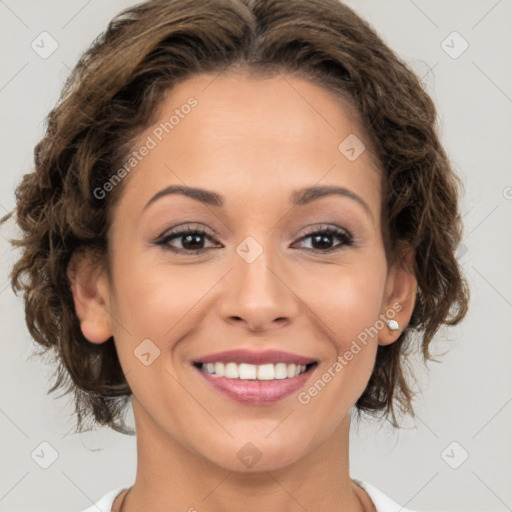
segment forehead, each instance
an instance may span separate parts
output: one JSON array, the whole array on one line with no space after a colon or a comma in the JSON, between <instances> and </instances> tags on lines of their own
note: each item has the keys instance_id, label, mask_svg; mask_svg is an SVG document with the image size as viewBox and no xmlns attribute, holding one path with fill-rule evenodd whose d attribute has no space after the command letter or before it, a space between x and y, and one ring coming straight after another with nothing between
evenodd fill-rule
<instances>
[{"instance_id":1,"label":"forehead","mask_svg":"<svg viewBox=\"0 0 512 512\"><path fill-rule=\"evenodd\" d=\"M200 74L181 82L165 95L158 109L154 124L144 131L133 146L135 151L150 141L151 148L130 174L123 199L140 210L152 194L173 183L216 190L227 197L251 195L252 200L270 201L270 197L283 198L284 191L315 185L336 184L349 187L374 205L377 213L380 205L380 173L364 129L352 107L324 88L302 78L281 74L268 78L231 73L222 75Z\"/></svg>"}]
</instances>

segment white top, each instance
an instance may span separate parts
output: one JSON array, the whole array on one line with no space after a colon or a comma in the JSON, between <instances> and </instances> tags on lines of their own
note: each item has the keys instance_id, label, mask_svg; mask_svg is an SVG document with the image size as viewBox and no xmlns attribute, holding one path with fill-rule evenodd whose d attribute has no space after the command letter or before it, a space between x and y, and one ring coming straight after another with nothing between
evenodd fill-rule
<instances>
[{"instance_id":1,"label":"white top","mask_svg":"<svg viewBox=\"0 0 512 512\"><path fill-rule=\"evenodd\" d=\"M352 481L364 489L370 497L374 504L377 512L415 512L403 507L391 499L378 489L365 481L353 478ZM129 487L120 487L109 492L93 505L80 512L110 512L115 498Z\"/></svg>"}]
</instances>

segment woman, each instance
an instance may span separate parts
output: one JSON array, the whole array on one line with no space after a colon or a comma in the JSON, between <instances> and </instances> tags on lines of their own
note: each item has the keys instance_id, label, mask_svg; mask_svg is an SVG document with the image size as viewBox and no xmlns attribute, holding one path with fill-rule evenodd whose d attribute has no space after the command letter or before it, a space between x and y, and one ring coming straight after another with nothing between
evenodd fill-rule
<instances>
[{"instance_id":1,"label":"woman","mask_svg":"<svg viewBox=\"0 0 512 512\"><path fill-rule=\"evenodd\" d=\"M348 453L351 412L381 415L398 427L397 413L413 414L412 393L405 374L406 355L417 338L426 361L430 356L429 345L441 324L457 324L467 311L468 289L454 255L461 237L456 178L437 136L435 107L413 74L362 19L337 0L215 0L209 1L149 0L121 13L80 59L48 121L47 132L36 148L35 169L18 186L16 216L24 236L16 243L23 251L12 272L13 289L24 293L29 331L37 342L59 355L55 390L62 385L75 394L79 430L87 419L130 434L122 418L131 400L137 435L138 470L133 486L114 489L89 509L122 512L173 510L366 511L406 510L368 482L350 478Z\"/></svg>"}]
</instances>

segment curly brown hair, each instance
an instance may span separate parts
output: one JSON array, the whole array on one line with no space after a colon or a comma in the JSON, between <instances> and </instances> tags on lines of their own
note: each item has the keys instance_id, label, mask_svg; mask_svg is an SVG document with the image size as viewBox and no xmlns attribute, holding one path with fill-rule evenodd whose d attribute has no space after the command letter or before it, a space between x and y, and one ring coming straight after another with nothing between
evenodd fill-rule
<instances>
[{"instance_id":1,"label":"curly brown hair","mask_svg":"<svg viewBox=\"0 0 512 512\"><path fill-rule=\"evenodd\" d=\"M45 135L35 148L35 171L25 175L16 190L16 218L23 236L11 244L23 250L11 272L11 284L15 294L23 290L27 325L31 335L43 348L41 355L52 348L57 366L56 380L49 393L60 387L74 394L78 431L83 431L86 418L124 433L132 433L121 418L132 393L119 362L113 339L97 345L84 338L74 307L67 270L72 254L89 250L108 266L107 236L112 208L122 191L125 180L101 200L92 193L121 167L138 135L151 124L165 92L195 74L240 69L255 73L290 73L311 80L350 102L359 114L382 170L382 223L388 264L395 261L401 241L406 241L414 250L414 271L419 286L412 318L395 343L378 347L375 366L366 388L356 403L357 411L388 417L396 428L395 406L414 417L412 402L414 395L405 368L414 333L419 334L423 360L433 360L428 347L441 324L456 325L468 311L469 288L454 254L463 234L457 196L461 185L438 138L436 107L413 72L352 9L335 0L149 0L122 11L82 55L68 79L55 108L48 114Z\"/></svg>"}]
</instances>

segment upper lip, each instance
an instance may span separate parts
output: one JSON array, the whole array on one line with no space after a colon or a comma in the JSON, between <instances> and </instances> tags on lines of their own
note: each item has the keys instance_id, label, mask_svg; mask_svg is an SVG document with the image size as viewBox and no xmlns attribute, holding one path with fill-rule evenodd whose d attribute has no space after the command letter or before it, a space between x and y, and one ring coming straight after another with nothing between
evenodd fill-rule
<instances>
[{"instance_id":1,"label":"upper lip","mask_svg":"<svg viewBox=\"0 0 512 512\"><path fill-rule=\"evenodd\" d=\"M316 360L308 357L277 350L256 351L243 349L236 349L205 355L194 360L194 363L216 363L214 362L228 363L233 362L238 364L245 363L258 365L272 363L281 363L301 365L307 365L316 362Z\"/></svg>"}]
</instances>

